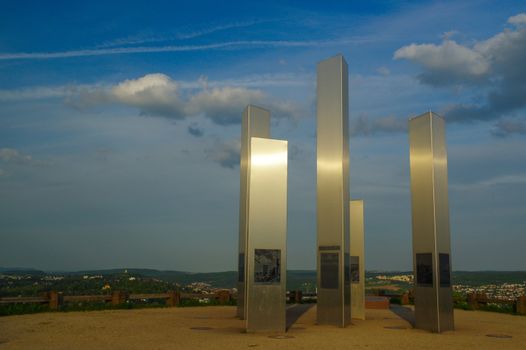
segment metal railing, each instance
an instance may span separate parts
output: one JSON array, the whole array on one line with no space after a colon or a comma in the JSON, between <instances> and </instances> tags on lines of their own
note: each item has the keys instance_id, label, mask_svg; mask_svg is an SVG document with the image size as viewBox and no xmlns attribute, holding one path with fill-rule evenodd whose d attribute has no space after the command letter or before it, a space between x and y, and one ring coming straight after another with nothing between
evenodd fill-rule
<instances>
[{"instance_id":1,"label":"metal railing","mask_svg":"<svg viewBox=\"0 0 526 350\"><path fill-rule=\"evenodd\" d=\"M128 301L160 299L165 300L167 306L176 306L180 304L182 299L211 299L223 304L227 303L234 298L232 294L229 290L219 290L212 294L196 293L182 293L178 291L169 291L165 293L148 293L132 294L122 291L115 291L111 294L97 295L68 295L55 291L51 291L40 297L0 297L0 305L21 303L24 304L32 303L43 304L48 304L49 308L53 310L59 309L63 304L73 302L107 302L114 306L126 303Z\"/></svg>"}]
</instances>

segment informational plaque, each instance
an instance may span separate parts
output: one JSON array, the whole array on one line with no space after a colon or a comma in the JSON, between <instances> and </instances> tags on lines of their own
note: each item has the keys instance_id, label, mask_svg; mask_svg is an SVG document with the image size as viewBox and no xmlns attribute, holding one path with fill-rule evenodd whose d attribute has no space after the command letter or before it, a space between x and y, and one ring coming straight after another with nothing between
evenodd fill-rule
<instances>
[{"instance_id":1,"label":"informational plaque","mask_svg":"<svg viewBox=\"0 0 526 350\"><path fill-rule=\"evenodd\" d=\"M359 283L360 281L360 273L359 275L360 269L359 260L359 256L351 256L350 258L351 262L350 269L351 279L351 283Z\"/></svg>"},{"instance_id":2,"label":"informational plaque","mask_svg":"<svg viewBox=\"0 0 526 350\"><path fill-rule=\"evenodd\" d=\"M417 285L426 287L424 286L433 287L433 278L432 257L432 253L416 253Z\"/></svg>"},{"instance_id":3,"label":"informational plaque","mask_svg":"<svg viewBox=\"0 0 526 350\"><path fill-rule=\"evenodd\" d=\"M330 289L338 289L339 259L339 253L320 253L321 259L321 288Z\"/></svg>"},{"instance_id":4,"label":"informational plaque","mask_svg":"<svg viewBox=\"0 0 526 350\"><path fill-rule=\"evenodd\" d=\"M439 254L440 276L440 286L443 287L450 287L451 285L450 270L450 259L449 254L441 253Z\"/></svg>"},{"instance_id":5,"label":"informational plaque","mask_svg":"<svg viewBox=\"0 0 526 350\"><path fill-rule=\"evenodd\" d=\"M281 251L278 249L255 249L254 280L255 283L272 284L280 284Z\"/></svg>"}]
</instances>

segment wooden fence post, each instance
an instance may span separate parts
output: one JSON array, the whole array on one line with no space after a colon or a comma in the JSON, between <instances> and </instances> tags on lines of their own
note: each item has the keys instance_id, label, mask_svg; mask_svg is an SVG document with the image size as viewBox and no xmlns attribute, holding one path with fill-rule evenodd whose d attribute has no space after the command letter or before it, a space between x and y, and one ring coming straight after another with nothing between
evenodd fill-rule
<instances>
[{"instance_id":1,"label":"wooden fence post","mask_svg":"<svg viewBox=\"0 0 526 350\"><path fill-rule=\"evenodd\" d=\"M408 292L404 292L406 293L402 294L401 299L401 305L408 305L409 303L409 294Z\"/></svg>"},{"instance_id":2,"label":"wooden fence post","mask_svg":"<svg viewBox=\"0 0 526 350\"><path fill-rule=\"evenodd\" d=\"M474 310L478 310L477 294L473 293L468 293L467 296L467 302L470 308Z\"/></svg>"},{"instance_id":3,"label":"wooden fence post","mask_svg":"<svg viewBox=\"0 0 526 350\"><path fill-rule=\"evenodd\" d=\"M227 290L220 290L215 292L215 300L216 300L221 304L225 304L229 302L231 298L230 292Z\"/></svg>"},{"instance_id":4,"label":"wooden fence post","mask_svg":"<svg viewBox=\"0 0 526 350\"><path fill-rule=\"evenodd\" d=\"M169 291L169 296L166 301L166 303L167 305L172 307L176 306L180 304L180 292L176 291Z\"/></svg>"},{"instance_id":5,"label":"wooden fence post","mask_svg":"<svg viewBox=\"0 0 526 350\"><path fill-rule=\"evenodd\" d=\"M58 310L60 306L62 303L62 294L60 294L56 291L51 291L47 293L47 297L49 298L49 308L52 310Z\"/></svg>"},{"instance_id":6,"label":"wooden fence post","mask_svg":"<svg viewBox=\"0 0 526 350\"><path fill-rule=\"evenodd\" d=\"M526 295L524 295L519 297L518 297L516 301L516 310L517 314L526 315Z\"/></svg>"},{"instance_id":7,"label":"wooden fence post","mask_svg":"<svg viewBox=\"0 0 526 350\"><path fill-rule=\"evenodd\" d=\"M117 305L124 304L126 301L127 297L127 293L122 291L113 291L112 296L112 305L116 306Z\"/></svg>"},{"instance_id":8,"label":"wooden fence post","mask_svg":"<svg viewBox=\"0 0 526 350\"><path fill-rule=\"evenodd\" d=\"M300 290L296 290L294 293L295 297L294 296L295 302L296 303L302 303L302 291Z\"/></svg>"}]
</instances>

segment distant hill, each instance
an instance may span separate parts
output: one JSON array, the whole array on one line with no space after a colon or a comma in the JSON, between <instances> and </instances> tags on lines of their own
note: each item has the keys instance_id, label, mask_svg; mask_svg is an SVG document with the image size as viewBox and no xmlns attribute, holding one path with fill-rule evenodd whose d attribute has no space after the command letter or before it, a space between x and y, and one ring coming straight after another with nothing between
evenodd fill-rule
<instances>
[{"instance_id":1,"label":"distant hill","mask_svg":"<svg viewBox=\"0 0 526 350\"><path fill-rule=\"evenodd\" d=\"M238 275L237 271L214 272L204 273L197 273L169 270L141 269L133 268L119 268L121 269L90 270L62 273L64 275L102 275L104 276L122 274L126 271L131 275L155 278L168 282L174 282L185 285L195 282L201 282L208 283L214 287L221 288L232 288L237 287L237 281ZM302 284L309 283L315 288L316 276L316 271L312 270L289 270L287 274L287 289L298 289Z\"/></svg>"},{"instance_id":2,"label":"distant hill","mask_svg":"<svg viewBox=\"0 0 526 350\"><path fill-rule=\"evenodd\" d=\"M44 275L47 273L46 272L39 270L31 268L23 267L0 267L0 273L8 274L29 275Z\"/></svg>"},{"instance_id":3,"label":"distant hill","mask_svg":"<svg viewBox=\"0 0 526 350\"><path fill-rule=\"evenodd\" d=\"M121 275L126 271L130 275L154 278L168 282L173 282L185 285L195 282L205 282L217 288L233 288L237 286L237 271L214 272L202 273L195 273L172 270L140 269L141 268L126 268L95 270L88 270L68 272L46 272L30 268L10 268L0 267L0 273L8 274L27 275L42 275L51 274L71 276L80 275L100 275L104 276ZM524 283L526 280L526 271L453 271L453 284L460 284L478 286L476 285L511 283ZM314 290L316 283L316 270L289 270L287 273L287 290L301 289ZM396 272L390 271L366 271L366 279L380 274L387 275L409 274L411 271L400 271Z\"/></svg>"},{"instance_id":4,"label":"distant hill","mask_svg":"<svg viewBox=\"0 0 526 350\"><path fill-rule=\"evenodd\" d=\"M517 284L526 282L526 271L453 271L453 284L462 284L474 286L477 286L489 284L499 284L506 283Z\"/></svg>"}]
</instances>

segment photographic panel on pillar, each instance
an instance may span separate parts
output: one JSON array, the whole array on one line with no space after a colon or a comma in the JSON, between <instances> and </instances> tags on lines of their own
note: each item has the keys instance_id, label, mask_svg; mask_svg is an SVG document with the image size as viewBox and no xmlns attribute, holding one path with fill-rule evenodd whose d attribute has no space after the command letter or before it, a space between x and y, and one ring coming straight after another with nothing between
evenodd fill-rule
<instances>
[{"instance_id":1,"label":"photographic panel on pillar","mask_svg":"<svg viewBox=\"0 0 526 350\"><path fill-rule=\"evenodd\" d=\"M254 283L259 284L280 284L281 278L281 249L255 249L254 258Z\"/></svg>"}]
</instances>

